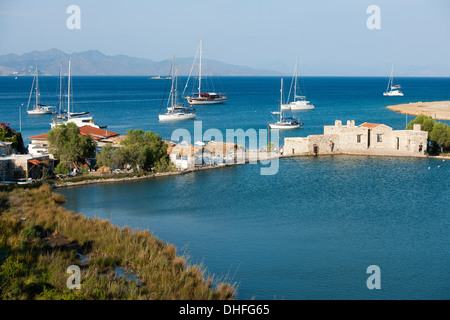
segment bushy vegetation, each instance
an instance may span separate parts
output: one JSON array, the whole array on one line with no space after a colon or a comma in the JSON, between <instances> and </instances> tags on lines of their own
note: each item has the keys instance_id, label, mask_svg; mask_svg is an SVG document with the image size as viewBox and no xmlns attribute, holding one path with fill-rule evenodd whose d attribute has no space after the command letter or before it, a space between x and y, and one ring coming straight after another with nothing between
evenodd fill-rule
<instances>
[{"instance_id":1,"label":"bushy vegetation","mask_svg":"<svg viewBox=\"0 0 450 320\"><path fill-rule=\"evenodd\" d=\"M432 147L430 151L431 153L435 153L439 147L440 152L444 152L444 148L450 147L450 126L441 122L437 122L433 119L431 117L420 114L406 126L406 130L412 130L414 124L421 124L421 130L428 131L428 140L431 141Z\"/></svg>"},{"instance_id":2,"label":"bushy vegetation","mask_svg":"<svg viewBox=\"0 0 450 320\"><path fill-rule=\"evenodd\" d=\"M51 130L47 136L47 140L49 143L49 152L57 159L63 162L71 163L78 168L80 164L83 164L86 158L90 158L94 155L96 147L95 143L91 137L82 135L79 130L76 124L72 123L68 123L59 125Z\"/></svg>"},{"instance_id":3,"label":"bushy vegetation","mask_svg":"<svg viewBox=\"0 0 450 320\"><path fill-rule=\"evenodd\" d=\"M174 170L172 165L168 158L167 151L167 146L159 135L149 131L144 132L143 130L139 129L135 130L127 130L126 138L121 143L121 148L115 148L110 145L105 145L99 153L97 153L97 167L105 166L111 168L122 166L130 165L137 171L143 170L148 171L164 172Z\"/></svg>"},{"instance_id":4,"label":"bushy vegetation","mask_svg":"<svg viewBox=\"0 0 450 320\"><path fill-rule=\"evenodd\" d=\"M177 256L175 247L156 238L148 231L133 231L128 228L120 228L112 225L106 220L92 219L67 211L59 205L65 201L63 196L53 193L47 184L37 188L15 188L7 192L0 192L0 299L188 299L233 299L236 293L235 288L228 284L219 282L212 277L206 277L206 271L195 265L189 265L184 257ZM68 289L66 285L69 275L66 271L69 265L80 265L81 271L81 290ZM135 273L140 282L127 280L114 275L114 268L118 266ZM86 265L82 266L77 253L90 258Z\"/></svg>"},{"instance_id":5,"label":"bushy vegetation","mask_svg":"<svg viewBox=\"0 0 450 320\"><path fill-rule=\"evenodd\" d=\"M70 169L65 163L61 162L55 167L54 172L55 174L60 175L68 175L70 171Z\"/></svg>"},{"instance_id":6,"label":"bushy vegetation","mask_svg":"<svg viewBox=\"0 0 450 320\"><path fill-rule=\"evenodd\" d=\"M1 122L0 125L0 141L8 142L12 142L12 146L17 152L22 153L26 153L26 149L24 146L23 139L21 133L16 132L14 129L10 128L9 123L5 123Z\"/></svg>"}]
</instances>

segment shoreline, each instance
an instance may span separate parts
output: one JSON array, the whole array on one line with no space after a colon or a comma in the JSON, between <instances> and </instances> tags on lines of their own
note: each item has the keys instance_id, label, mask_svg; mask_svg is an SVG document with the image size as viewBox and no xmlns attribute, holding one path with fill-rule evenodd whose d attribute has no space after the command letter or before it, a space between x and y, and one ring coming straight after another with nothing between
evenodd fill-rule
<instances>
[{"instance_id":1,"label":"shoreline","mask_svg":"<svg viewBox=\"0 0 450 320\"><path fill-rule=\"evenodd\" d=\"M176 171L161 173L150 174L141 176L114 178L87 179L82 181L70 182L71 181L49 184L53 189L94 184L109 183L126 182L165 177L175 176L203 171L235 166L250 163L246 161L245 163L226 164L180 171ZM385 157L406 158L429 159L446 159L450 160L450 156L432 156L426 155L422 156L408 155L395 155L373 154L351 153L328 153L326 154L313 155L309 154L283 155L278 157L279 159L286 158L318 157L321 156L366 156Z\"/></svg>"},{"instance_id":2,"label":"shoreline","mask_svg":"<svg viewBox=\"0 0 450 320\"><path fill-rule=\"evenodd\" d=\"M68 182L52 183L51 187L55 189L60 188L75 186L94 184L107 183L125 182L156 178L163 177L174 176L192 173L198 171L208 170L221 168L239 165L240 163L234 164L228 164L192 169L180 171L175 171L160 173L150 174L141 176L127 177L113 178L115 177L108 178L90 179L74 182L66 181Z\"/></svg>"},{"instance_id":3,"label":"shoreline","mask_svg":"<svg viewBox=\"0 0 450 320\"><path fill-rule=\"evenodd\" d=\"M432 102L414 102L406 104L391 105L386 107L387 109L398 112L402 114L406 114L416 116L420 114L430 116L434 119L439 120L450 120L450 101L436 101Z\"/></svg>"}]
</instances>

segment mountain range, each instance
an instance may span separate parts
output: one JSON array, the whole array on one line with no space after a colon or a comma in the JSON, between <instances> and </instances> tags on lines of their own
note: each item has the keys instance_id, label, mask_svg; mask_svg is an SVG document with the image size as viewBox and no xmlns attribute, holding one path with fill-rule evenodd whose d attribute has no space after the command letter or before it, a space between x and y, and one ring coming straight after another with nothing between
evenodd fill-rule
<instances>
[{"instance_id":1,"label":"mountain range","mask_svg":"<svg viewBox=\"0 0 450 320\"><path fill-rule=\"evenodd\" d=\"M114 75L127 76L165 76L169 75L172 63L172 59L157 61L123 55L108 56L97 50L92 50L68 54L58 49L51 49L44 51L34 51L20 55L14 54L10 54L0 55L0 76L34 75L37 65L40 75L58 75L61 61L63 64L64 73L67 73L67 62L71 58L72 72L73 75L106 76ZM234 65L210 59L202 59L202 67L205 71L205 75L232 76L277 76L282 74L275 71L254 69L249 67ZM178 71L178 75L189 75L194 58L177 58L175 62Z\"/></svg>"}]
</instances>

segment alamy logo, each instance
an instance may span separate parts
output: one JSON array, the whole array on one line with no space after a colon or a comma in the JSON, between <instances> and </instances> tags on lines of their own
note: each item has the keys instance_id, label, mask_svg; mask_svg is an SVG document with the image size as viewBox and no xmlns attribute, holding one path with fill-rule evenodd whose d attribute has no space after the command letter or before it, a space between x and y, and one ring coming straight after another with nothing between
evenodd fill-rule
<instances>
[{"instance_id":1,"label":"alamy logo","mask_svg":"<svg viewBox=\"0 0 450 320\"><path fill-rule=\"evenodd\" d=\"M237 163L242 163L247 162L252 164L261 163L260 175L274 175L278 173L279 165L279 159L277 155L273 156L272 151L269 146L275 146L279 145L279 133L277 129L270 132L266 129L261 129L257 130L250 128L245 131L242 129L226 129L226 139L220 130L215 128L211 128L203 132L202 121L198 120L194 122L194 139L192 139L191 133L186 129L177 129L172 132L171 141L187 142L189 145L193 145L194 142L213 141L220 144L236 144L244 147L239 153L233 150L233 154L228 156L236 157ZM266 140L268 143L266 150L262 152L263 144ZM247 144L249 150L247 156L244 149ZM223 153L222 148L219 148L219 153ZM203 154L198 157L204 157ZM227 156L225 153L221 156Z\"/></svg>"},{"instance_id":2,"label":"alamy logo","mask_svg":"<svg viewBox=\"0 0 450 320\"><path fill-rule=\"evenodd\" d=\"M81 29L81 11L79 6L75 5L71 5L67 7L66 13L71 15L67 18L66 23L66 25L69 30L80 29Z\"/></svg>"},{"instance_id":3,"label":"alamy logo","mask_svg":"<svg viewBox=\"0 0 450 320\"><path fill-rule=\"evenodd\" d=\"M367 288L371 290L376 289L381 289L381 272L379 266L375 265L371 265L367 268L366 272L367 274L371 274L368 278L366 282Z\"/></svg>"},{"instance_id":4,"label":"alamy logo","mask_svg":"<svg viewBox=\"0 0 450 320\"><path fill-rule=\"evenodd\" d=\"M366 12L367 14L371 14L368 18L366 22L366 24L367 28L371 30L376 29L381 29L381 11L379 6L375 5L371 5L367 8Z\"/></svg>"},{"instance_id":5,"label":"alamy logo","mask_svg":"<svg viewBox=\"0 0 450 320\"><path fill-rule=\"evenodd\" d=\"M69 274L71 274L67 280L66 284L68 289L81 289L81 279L80 281L81 275L81 271L79 266L75 265L72 265L68 267L66 271Z\"/></svg>"}]
</instances>

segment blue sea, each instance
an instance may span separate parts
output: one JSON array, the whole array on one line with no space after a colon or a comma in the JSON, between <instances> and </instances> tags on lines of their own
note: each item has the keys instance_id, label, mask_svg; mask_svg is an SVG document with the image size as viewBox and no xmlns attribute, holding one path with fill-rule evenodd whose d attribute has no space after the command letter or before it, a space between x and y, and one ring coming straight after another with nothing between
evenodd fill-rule
<instances>
[{"instance_id":1,"label":"blue sea","mask_svg":"<svg viewBox=\"0 0 450 320\"><path fill-rule=\"evenodd\" d=\"M450 299L450 250L450 218L447 204L450 200L450 160L357 156L323 156L281 159L278 174L269 176L260 175L261 164L250 164L142 181L92 185L56 190L68 198L65 207L88 216L110 219L113 224L151 231L158 237L176 246L179 254L188 256L191 262L201 264L220 281L228 281L237 285L239 299ZM301 129L280 133L280 145L285 136L304 136L323 133L323 125L333 125L336 119L345 121L383 123L396 129L404 129L406 122L414 118L385 109L386 105L422 101L450 100L450 78L397 78L405 97L382 97L388 78L352 77L304 77L303 87L309 100L316 106L315 110L296 114L304 124ZM109 130L124 134L127 129L152 130L169 141L174 129L183 128L193 132L193 121L171 124L158 122L158 115L167 83L163 80L151 80L146 77L73 77L75 110L90 111L98 124L107 125ZM267 123L273 120L270 112L277 110L280 91L280 79L276 77L222 77L215 80L230 99L224 105L197 106L197 120L201 120L203 129L215 128L224 132L228 129L267 129ZM19 129L19 105L27 103L32 77L0 77L0 122L9 122L14 129ZM25 137L47 132L52 116L28 116L22 106L22 132ZM56 104L58 78L54 77L40 77L42 103ZM368 289L366 282L370 276L366 269L372 265L379 266L381 289ZM291 79L287 76L284 80L286 93Z\"/></svg>"}]
</instances>

